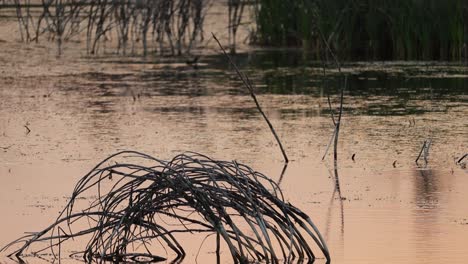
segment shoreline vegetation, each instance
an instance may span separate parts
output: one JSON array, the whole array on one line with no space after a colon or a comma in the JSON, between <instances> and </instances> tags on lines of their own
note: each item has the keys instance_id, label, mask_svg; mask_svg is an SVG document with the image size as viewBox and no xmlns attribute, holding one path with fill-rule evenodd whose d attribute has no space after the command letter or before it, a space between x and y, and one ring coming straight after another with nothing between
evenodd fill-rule
<instances>
[{"instance_id":1,"label":"shoreline vegetation","mask_svg":"<svg viewBox=\"0 0 468 264\"><path fill-rule=\"evenodd\" d=\"M302 0L226 0L221 3L211 0L161 0L157 1L141 0L41 0L2 0L0 4L0 12L9 12L18 21L20 38L25 42L54 41L58 48L58 54L61 54L64 43L75 38L86 40L86 53L91 54L98 54L102 46L112 47L117 54L136 54L145 56L151 54L162 56L190 56L194 49L204 49L210 38L204 30L209 11L215 4L221 5L221 11L227 14L225 30L231 53L235 53L239 41L237 33L241 27L248 27L248 43L267 47L290 47L301 48L318 59L323 59L327 46L342 60L420 60L467 61L468 25L468 2L460 0L437 1L399 0L381 0L377 1L361 0L318 0L314 1Z\"/></svg>"},{"instance_id":2,"label":"shoreline vegetation","mask_svg":"<svg viewBox=\"0 0 468 264\"><path fill-rule=\"evenodd\" d=\"M352 60L449 60L456 61L466 60L468 36L468 2L460 0L439 1L435 0L424 1L412 0L381 0L377 1L361 0L324 0L310 1L302 0L296 1L262 0L257 21L260 44L267 45L295 46L314 51L318 53L326 48L323 43L328 43L332 49L341 59ZM282 11L286 9L292 10L289 14Z\"/></svg>"}]
</instances>

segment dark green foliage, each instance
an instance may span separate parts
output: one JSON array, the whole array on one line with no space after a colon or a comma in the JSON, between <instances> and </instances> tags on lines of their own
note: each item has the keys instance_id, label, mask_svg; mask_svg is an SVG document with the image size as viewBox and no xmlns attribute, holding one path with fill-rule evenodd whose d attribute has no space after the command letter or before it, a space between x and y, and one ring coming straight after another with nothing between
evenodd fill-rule
<instances>
[{"instance_id":1,"label":"dark green foliage","mask_svg":"<svg viewBox=\"0 0 468 264\"><path fill-rule=\"evenodd\" d=\"M316 9L314 1L302 0L261 0L259 6L259 11L257 17L257 24L259 31L259 39L262 44L277 46L297 46L304 45L313 38L314 14Z\"/></svg>"},{"instance_id":2,"label":"dark green foliage","mask_svg":"<svg viewBox=\"0 0 468 264\"><path fill-rule=\"evenodd\" d=\"M324 49L323 39L329 42L334 52L344 59L401 59L434 60L462 60L466 55L466 44L468 40L468 1L460 0L318 0L285 1L273 0L262 0L260 4L257 19L258 27L261 44L277 46L301 46L320 50Z\"/></svg>"}]
</instances>

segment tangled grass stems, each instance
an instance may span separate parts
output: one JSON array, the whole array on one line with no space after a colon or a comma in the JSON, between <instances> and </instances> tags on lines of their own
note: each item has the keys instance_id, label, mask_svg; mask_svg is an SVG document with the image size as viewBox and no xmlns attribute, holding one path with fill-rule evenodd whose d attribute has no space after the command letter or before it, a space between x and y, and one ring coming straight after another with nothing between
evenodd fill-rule
<instances>
[{"instance_id":1,"label":"tangled grass stems","mask_svg":"<svg viewBox=\"0 0 468 264\"><path fill-rule=\"evenodd\" d=\"M134 151L122 151L105 159L78 181L69 201L54 223L40 232L28 234L5 246L2 251L9 250L18 258L39 244L46 243L44 247L33 252L34 255L49 249L55 257L56 250L65 242L80 237L89 237L89 241L83 251L74 253L83 257L86 262L120 261L145 259L145 261L156 261L166 259L153 253L154 246L151 242L158 242L165 251L167 247L175 254L174 261L182 260L186 253L183 247L176 237L180 233L203 233L217 236L216 254L219 259L221 240L225 242L235 264L253 261L265 261L269 263L278 263L282 261L315 259L314 250L319 250L328 261L330 256L326 245L317 228L305 213L284 200L283 195L277 184L264 175L241 163L215 160L201 154L190 152L178 155L168 162ZM85 209L78 209L77 201L96 193L98 194ZM86 221L87 227L75 228L79 221Z\"/></svg>"}]
</instances>

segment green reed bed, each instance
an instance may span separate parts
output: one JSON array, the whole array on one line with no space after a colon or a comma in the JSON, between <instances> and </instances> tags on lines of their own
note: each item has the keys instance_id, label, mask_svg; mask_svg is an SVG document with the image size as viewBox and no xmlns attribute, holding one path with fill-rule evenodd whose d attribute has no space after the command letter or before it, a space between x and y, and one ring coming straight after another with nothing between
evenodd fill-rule
<instances>
[{"instance_id":1,"label":"green reed bed","mask_svg":"<svg viewBox=\"0 0 468 264\"><path fill-rule=\"evenodd\" d=\"M82 256L85 261L115 261L136 260L155 261L167 259L158 255L168 249L173 252L173 260L182 260L186 253L181 241L176 237L181 233L216 237L216 254L219 262L221 247L231 254L234 263L244 263L248 261L264 261L274 263L281 261L302 260L314 260L316 251L329 260L330 256L326 245L318 230L309 217L296 207L285 201L282 193L277 184L264 175L241 163L215 160L197 153L186 153L178 155L169 161L164 161L139 152L125 151L113 155L101 162L90 172L78 181L68 203L56 221L42 231L28 234L9 244L1 250L8 250L19 257L28 252L36 255L49 251L55 256L62 254L61 247L72 240L89 238L83 250L72 254ZM75 205L84 197L95 197L84 210ZM85 227L76 228L77 222L87 222Z\"/></svg>"},{"instance_id":2,"label":"green reed bed","mask_svg":"<svg viewBox=\"0 0 468 264\"><path fill-rule=\"evenodd\" d=\"M434 59L447 60L459 60L466 59L468 38L468 2L463 0L449 0L445 1L431 0L424 1L414 0L320 0L312 1L302 0L298 1L286 0L260 0L257 18L259 40L261 44L279 46L301 46L308 49L321 50L326 50L322 41L328 42L340 58L353 59L405 59L428 60Z\"/></svg>"}]
</instances>

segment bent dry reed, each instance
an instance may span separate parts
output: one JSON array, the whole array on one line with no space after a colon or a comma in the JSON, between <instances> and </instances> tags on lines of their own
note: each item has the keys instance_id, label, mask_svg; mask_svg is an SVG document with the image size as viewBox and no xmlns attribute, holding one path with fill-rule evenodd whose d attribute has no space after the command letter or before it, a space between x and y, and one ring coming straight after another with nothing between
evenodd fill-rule
<instances>
[{"instance_id":1,"label":"bent dry reed","mask_svg":"<svg viewBox=\"0 0 468 264\"><path fill-rule=\"evenodd\" d=\"M80 252L72 252L71 257L81 256L86 262L123 261L157 261L171 258L175 261L182 260L186 254L178 235L184 234L212 236L216 236L216 257L219 263L222 246L231 254L234 263L243 263L255 261L263 261L271 263L287 262L293 260L315 260L317 251L329 261L330 257L326 244L316 227L308 216L298 208L285 201L279 186L266 176L236 161L218 161L197 153L190 152L178 155L168 162L145 154L133 151L123 151L108 157L78 181L69 201L56 220L50 226L39 232L29 233L5 246L2 250L10 250L11 255L19 258L27 252L37 256L49 252L54 258L61 257L61 246L79 238L88 240L86 245ZM92 197L89 204L84 208L78 209L77 203L87 197ZM154 252L165 251L168 256L162 257Z\"/></svg>"}]
</instances>

